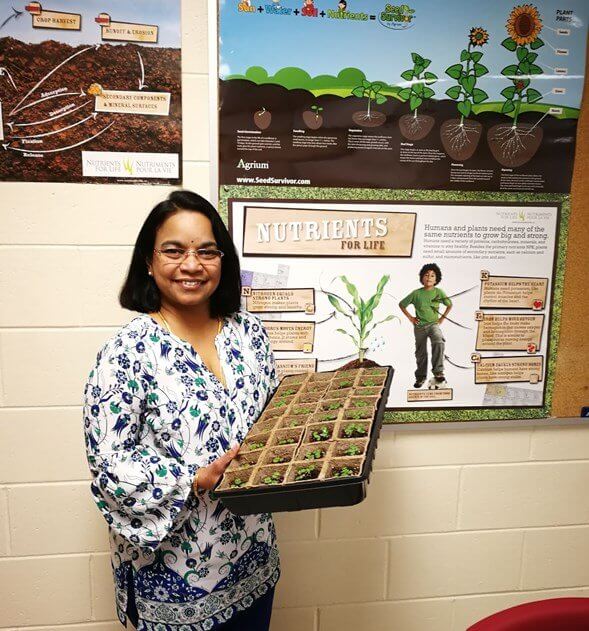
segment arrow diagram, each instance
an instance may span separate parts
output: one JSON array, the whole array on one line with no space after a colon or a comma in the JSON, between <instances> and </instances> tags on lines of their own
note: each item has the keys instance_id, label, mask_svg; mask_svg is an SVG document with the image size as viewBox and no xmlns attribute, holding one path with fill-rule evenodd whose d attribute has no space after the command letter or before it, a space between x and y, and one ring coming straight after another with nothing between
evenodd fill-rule
<instances>
[{"instance_id":1,"label":"arrow diagram","mask_svg":"<svg viewBox=\"0 0 589 631\"><path fill-rule=\"evenodd\" d=\"M3 67L0 67L0 76L2 76L6 75L11 83L15 90L17 90L16 84L15 83L10 73L7 68Z\"/></svg>"},{"instance_id":2,"label":"arrow diagram","mask_svg":"<svg viewBox=\"0 0 589 631\"><path fill-rule=\"evenodd\" d=\"M444 355L444 359L449 363L457 368L469 370L473 369L473 366L466 366L460 365L454 362L446 355Z\"/></svg>"},{"instance_id":3,"label":"arrow diagram","mask_svg":"<svg viewBox=\"0 0 589 631\"><path fill-rule=\"evenodd\" d=\"M13 13L0 24L0 29L1 29L12 19L18 19L23 13L23 11L19 11L12 7Z\"/></svg>"},{"instance_id":4,"label":"arrow diagram","mask_svg":"<svg viewBox=\"0 0 589 631\"><path fill-rule=\"evenodd\" d=\"M330 313L325 319L317 321L316 322L315 324L321 324L326 322L335 317L336 313L335 311L334 311Z\"/></svg>"},{"instance_id":5,"label":"arrow diagram","mask_svg":"<svg viewBox=\"0 0 589 631\"><path fill-rule=\"evenodd\" d=\"M45 97L32 102L32 103L23 106L12 111L12 114L15 114L26 109L33 107L39 103L57 98L68 96L78 96L83 97L87 95L81 89L80 92L65 92Z\"/></svg>"},{"instance_id":6,"label":"arrow diagram","mask_svg":"<svg viewBox=\"0 0 589 631\"><path fill-rule=\"evenodd\" d=\"M143 89L148 86L144 83L145 75L144 68L144 64L140 53L137 50L137 52L139 59L141 71L141 78L138 80L139 84L139 90Z\"/></svg>"},{"instance_id":7,"label":"arrow diagram","mask_svg":"<svg viewBox=\"0 0 589 631\"><path fill-rule=\"evenodd\" d=\"M5 150L10 150L19 152L24 153L35 153L39 154L63 152L77 147L85 144L96 138L102 134L110 128L117 121L113 121L108 125L97 133L89 138L72 145L55 149L47 150L23 149L11 147L7 144L2 144Z\"/></svg>"},{"instance_id":8,"label":"arrow diagram","mask_svg":"<svg viewBox=\"0 0 589 631\"><path fill-rule=\"evenodd\" d=\"M26 123L17 123L11 122L7 123L12 130L13 126L16 127L23 127L37 125L52 121L57 120L70 114L75 112L84 107L92 101L90 99L76 108L72 109L50 118L39 121L32 122Z\"/></svg>"},{"instance_id":9,"label":"arrow diagram","mask_svg":"<svg viewBox=\"0 0 589 631\"><path fill-rule=\"evenodd\" d=\"M28 139L38 138L45 137L52 135L71 129L92 119L96 119L98 113L94 112L89 116L69 126L52 131L40 134L27 136L11 136L11 139L15 140Z\"/></svg>"},{"instance_id":10,"label":"arrow diagram","mask_svg":"<svg viewBox=\"0 0 589 631\"><path fill-rule=\"evenodd\" d=\"M75 53L62 62L58 65L52 70L43 77L17 104L10 113L9 115L13 115L14 113L27 98L54 73L60 68L79 55L89 50L93 49L97 50L100 45L101 44L97 44L83 49Z\"/></svg>"}]
</instances>

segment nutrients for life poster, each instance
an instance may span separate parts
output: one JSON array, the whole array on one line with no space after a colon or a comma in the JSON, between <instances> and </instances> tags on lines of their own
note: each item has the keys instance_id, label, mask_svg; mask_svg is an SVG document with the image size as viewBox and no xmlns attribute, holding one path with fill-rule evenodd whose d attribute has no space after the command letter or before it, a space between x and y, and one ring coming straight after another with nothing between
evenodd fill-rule
<instances>
[{"instance_id":1,"label":"nutrients for life poster","mask_svg":"<svg viewBox=\"0 0 589 631\"><path fill-rule=\"evenodd\" d=\"M110 0L46 0L27 4L3 2L0 6L0 181L124 183L180 183L182 156L180 1L130 0L121 3Z\"/></svg>"},{"instance_id":2,"label":"nutrients for life poster","mask_svg":"<svg viewBox=\"0 0 589 631\"><path fill-rule=\"evenodd\" d=\"M222 209L227 211L232 234L242 261L245 308L261 317L269 333L281 374L332 370L367 360L394 367L395 373L387 407L392 414L388 420L411 422L430 420L537 418L549 415L559 323L569 206L567 196L484 194L437 192L378 191L365 189L332 189L330 197L320 197L325 189L226 187L222 194Z\"/></svg>"},{"instance_id":3,"label":"nutrients for life poster","mask_svg":"<svg viewBox=\"0 0 589 631\"><path fill-rule=\"evenodd\" d=\"M569 192L584 75L589 3L585 0L541 0L531 3L496 0L489 2L411 0L405 3L382 0L225 0L218 5L218 56L213 56L218 78L218 175L220 184L504 191Z\"/></svg>"}]
</instances>

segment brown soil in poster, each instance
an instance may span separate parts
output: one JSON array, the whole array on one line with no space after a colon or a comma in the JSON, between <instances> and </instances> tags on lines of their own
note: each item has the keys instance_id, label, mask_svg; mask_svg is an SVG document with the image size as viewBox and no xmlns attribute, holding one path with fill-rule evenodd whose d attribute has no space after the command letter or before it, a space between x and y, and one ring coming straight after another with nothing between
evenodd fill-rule
<instances>
[{"instance_id":1,"label":"brown soil in poster","mask_svg":"<svg viewBox=\"0 0 589 631\"><path fill-rule=\"evenodd\" d=\"M470 159L476 150L481 138L482 132L482 125L477 121L466 119L461 123L461 119L451 119L444 122L441 127L440 134L444 149L451 158L456 161L462 161Z\"/></svg>"},{"instance_id":2,"label":"brown soil in poster","mask_svg":"<svg viewBox=\"0 0 589 631\"><path fill-rule=\"evenodd\" d=\"M352 116L353 121L358 125L362 127L379 127L383 125L386 120L386 116L382 112L376 111L372 111L369 115L367 111L357 111Z\"/></svg>"},{"instance_id":3,"label":"brown soil in poster","mask_svg":"<svg viewBox=\"0 0 589 631\"><path fill-rule=\"evenodd\" d=\"M491 178L472 181L450 181L450 173L456 160L446 153L440 134L441 124L449 119L457 120L456 103L450 100L429 100L419 107L419 116L431 116L435 121L431 132L424 139L412 141L402 137L398 119L411 113L409 105L391 97L377 108L387 118L382 125L374 128L362 127L353 121L354 112L366 112L366 99L325 94L316 96L305 90L295 89L289 90L277 85L257 85L246 80L220 81L220 133L219 142L221 184L237 184L242 177L285 178L271 183L275 185L292 185L300 178L308 179L311 186L326 187L344 187L476 190L500 190L501 164L495 159L487 142L481 141L467 163L469 169L491 171ZM522 173L542 175L545 192L567 191L570 187L577 121L546 116L538 126L543 129L543 138L535 155L523 168ZM253 122L253 113L265 108L272 112L272 125L260 135L275 138L279 146L260 151L237 149L237 139L245 132L258 131ZM469 119L482 125L480 137L493 126L510 122L509 118L497 112L486 112ZM313 106L320 107L323 123L320 129L312 130L306 126L303 116ZM364 149L349 148L349 139L353 136L363 138L368 145L372 136L380 137L374 141L380 147L386 144L388 148ZM439 158L432 162L401 159L402 152L429 151ZM245 171L237 167L240 160L269 162L269 169ZM542 116L541 112L528 112L519 116L520 124L535 125Z\"/></svg>"},{"instance_id":4,"label":"brown soil in poster","mask_svg":"<svg viewBox=\"0 0 589 631\"><path fill-rule=\"evenodd\" d=\"M142 47L133 44L115 45L103 44L80 54L55 72L26 99L22 106L42 98L42 94L65 88L67 92L85 92L83 96L65 96L44 101L10 116L10 112L38 81L71 55L89 47L85 45L74 47L51 40L38 44L28 44L12 38L0 38L0 66L10 67L18 93L0 76L0 96L2 100L5 138L3 144L28 151L57 149L79 143L93 136L112 123L112 127L98 137L74 149L27 158L22 153L0 148L0 180L25 181L99 182L112 183L115 179L82 177L81 151L172 153L182 154L180 49ZM140 52L145 66L145 92L171 92L170 113L169 117L132 114L98 113L96 117L69 129L42 138L42 144L25 144L11 136L28 136L60 130L89 117L94 111L94 98L86 93L92 82L110 90L137 91L141 73L137 52ZM25 123L45 120L70 103L84 106L75 112L47 123L9 129L8 122ZM168 183L168 179L148 179L149 184ZM129 178L125 183L137 183L137 179Z\"/></svg>"},{"instance_id":5,"label":"brown soil in poster","mask_svg":"<svg viewBox=\"0 0 589 631\"><path fill-rule=\"evenodd\" d=\"M323 122L323 118L321 115L317 115L312 111L305 111L302 116L305 124L309 129L316 130L322 127Z\"/></svg>"},{"instance_id":6,"label":"brown soil in poster","mask_svg":"<svg viewBox=\"0 0 589 631\"><path fill-rule=\"evenodd\" d=\"M399 122L399 128L402 135L405 139L414 141L421 140L427 136L432 129L435 122L434 117L423 115L414 116L413 114L407 114L400 117Z\"/></svg>"},{"instance_id":7,"label":"brown soil in poster","mask_svg":"<svg viewBox=\"0 0 589 631\"><path fill-rule=\"evenodd\" d=\"M533 125L525 124L519 124L515 127L510 124L501 124L493 126L487 133L487 141L492 152L496 160L502 165L506 167L519 167L531 160L539 148L543 137L543 131L541 127L537 126L532 129Z\"/></svg>"}]
</instances>

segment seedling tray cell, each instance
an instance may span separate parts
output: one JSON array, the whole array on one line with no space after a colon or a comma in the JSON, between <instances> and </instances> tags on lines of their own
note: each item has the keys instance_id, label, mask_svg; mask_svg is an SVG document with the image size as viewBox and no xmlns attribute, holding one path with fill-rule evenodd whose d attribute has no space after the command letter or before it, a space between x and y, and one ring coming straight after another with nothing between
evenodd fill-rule
<instances>
[{"instance_id":1,"label":"seedling tray cell","mask_svg":"<svg viewBox=\"0 0 589 631\"><path fill-rule=\"evenodd\" d=\"M364 500L393 375L392 367L350 369L335 372L294 375L284 378L260 418L251 428L236 459L230 465L215 492L226 507L236 514L289 511L356 504ZM306 455L317 450L315 457L307 460ZM287 405L274 405L279 401L286 401ZM322 417L326 413L335 418ZM285 462L274 462L277 457Z\"/></svg>"}]
</instances>

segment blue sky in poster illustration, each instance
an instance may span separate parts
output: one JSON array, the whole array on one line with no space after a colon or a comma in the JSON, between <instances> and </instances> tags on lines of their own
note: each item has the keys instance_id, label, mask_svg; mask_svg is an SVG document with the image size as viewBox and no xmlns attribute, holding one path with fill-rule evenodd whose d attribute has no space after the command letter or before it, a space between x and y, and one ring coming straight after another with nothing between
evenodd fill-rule
<instances>
[{"instance_id":1,"label":"blue sky in poster illustration","mask_svg":"<svg viewBox=\"0 0 589 631\"><path fill-rule=\"evenodd\" d=\"M326 17L305 17L291 12L303 8L303 0L251 0L251 5L257 8L278 3L284 9L292 9L289 15L255 11L250 13L237 11L240 0L220 0L220 73L222 77L232 73L241 74L250 66L263 66L271 74L283 67L296 66L305 70L311 75L336 74L345 67L360 67L371 81L380 80L392 84L402 83L400 73L412 66L410 52L416 52L432 61L430 69L442 80L434 87L439 98L453 82L443 71L459 61L460 51L467 46L470 27L481 26L489 32L489 43L478 49L485 54L481 62L489 68L489 74L480 78L477 86L486 91L492 100L502 99L498 93L510 84L500 73L505 66L514 63L515 55L499 45L508 35L505 27L510 11L526 1L499 0L347 0L347 12L363 12L377 16L375 20L362 21L331 19L327 16L327 10L337 10L338 0L314 0L314 5ZM546 74L534 77L534 86L545 95L543 102L578 107L581 101L589 14L589 0L567 0L561 3L554 0L529 0L539 11L544 24L540 36L546 45L539 49L537 62ZM411 26L405 29L385 28L378 19L386 4L397 5L406 4L415 11ZM571 22L557 21L557 9L572 11ZM567 76L555 76L553 68L567 68ZM556 28L570 29L570 36L557 35ZM566 95L550 93L553 88L566 88ZM556 55L556 49L568 49L568 55Z\"/></svg>"},{"instance_id":2,"label":"blue sky in poster illustration","mask_svg":"<svg viewBox=\"0 0 589 631\"><path fill-rule=\"evenodd\" d=\"M180 0L39 0L44 10L78 13L82 15L82 28L80 32L72 31L41 29L32 29L32 17L23 9L27 2L15 0L0 0L0 25L12 12L12 7L25 12L17 19L11 19L0 31L0 37L9 36L30 43L39 43L46 40L53 39L72 45L101 43L99 26L93 19L101 12L108 13L113 21L154 24L159 26L159 44L144 44L148 46L156 46L177 48L181 47Z\"/></svg>"}]
</instances>

